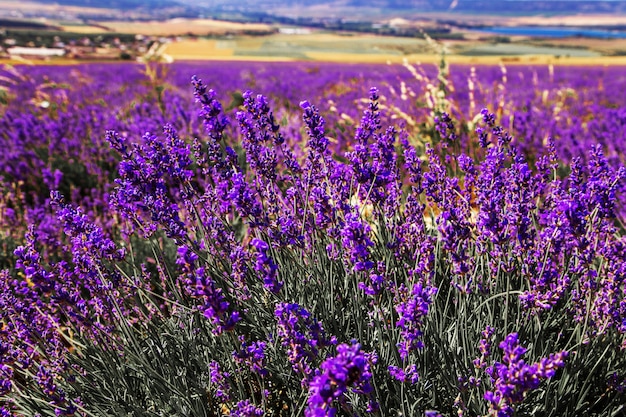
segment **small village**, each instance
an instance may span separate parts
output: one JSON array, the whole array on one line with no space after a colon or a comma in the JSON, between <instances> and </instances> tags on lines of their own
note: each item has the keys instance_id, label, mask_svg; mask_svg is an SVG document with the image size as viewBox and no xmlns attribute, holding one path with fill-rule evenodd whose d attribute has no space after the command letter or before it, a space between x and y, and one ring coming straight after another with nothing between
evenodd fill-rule
<instances>
[{"instance_id":1,"label":"small village","mask_svg":"<svg viewBox=\"0 0 626 417\"><path fill-rule=\"evenodd\" d=\"M12 36L6 33L0 32L0 59L19 59L48 61L58 58L105 61L110 60L134 60L147 54L152 46L175 41L177 37L163 37L138 35L97 35L91 34L87 35L59 33L59 34L48 33L37 36L35 39L27 40L19 36Z\"/></svg>"}]
</instances>

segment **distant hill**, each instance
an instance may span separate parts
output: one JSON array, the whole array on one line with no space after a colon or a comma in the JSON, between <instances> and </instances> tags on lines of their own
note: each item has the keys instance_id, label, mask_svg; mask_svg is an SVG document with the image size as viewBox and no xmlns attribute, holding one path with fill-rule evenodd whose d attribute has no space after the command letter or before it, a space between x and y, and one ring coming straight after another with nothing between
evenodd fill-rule
<instances>
[{"instance_id":1,"label":"distant hill","mask_svg":"<svg viewBox=\"0 0 626 417\"><path fill-rule=\"evenodd\" d=\"M0 18L0 28L5 29L14 30L12 29L31 30L59 30L59 26L54 26L35 21L16 19L8 19Z\"/></svg>"},{"instance_id":2,"label":"distant hill","mask_svg":"<svg viewBox=\"0 0 626 417\"><path fill-rule=\"evenodd\" d=\"M367 9L371 12L391 13L398 12L415 13L426 12L451 12L463 14L506 15L534 15L539 14L548 15L571 14L626 14L626 1L588 0L454 0L107 0L34 0L40 3L79 6L125 11L132 10L140 10L150 14L172 8L183 8L188 16L217 12L218 17L223 11L227 15L233 12L249 16L266 15L281 15L277 11L291 10L305 15L307 11L315 9L318 17L321 10L327 10L329 14L334 14L337 9L343 12L354 10L358 15L359 10Z\"/></svg>"},{"instance_id":3,"label":"distant hill","mask_svg":"<svg viewBox=\"0 0 626 417\"><path fill-rule=\"evenodd\" d=\"M180 2L173 0L110 0L106 1L98 0L36 0L38 3L88 7L108 9L130 10L137 9L158 9L181 6Z\"/></svg>"},{"instance_id":4,"label":"distant hill","mask_svg":"<svg viewBox=\"0 0 626 417\"><path fill-rule=\"evenodd\" d=\"M626 1L565 1L561 0L543 1L521 1L511 0L507 1L475 0L460 0L454 10L461 12L483 13L496 14L501 13L512 14L516 13L531 14L562 14L593 13L595 14L622 13L626 12ZM406 1L402 3L410 3Z\"/></svg>"},{"instance_id":5,"label":"distant hill","mask_svg":"<svg viewBox=\"0 0 626 417\"><path fill-rule=\"evenodd\" d=\"M266 0L179 0L187 4L195 4L205 6L209 8L243 9L260 12L267 11L276 8L292 8L316 6L322 5L360 8L364 7L391 10L397 10L431 12L455 11L464 13L485 14L498 14L502 13L511 14L537 14L556 13L560 14L581 13L626 13L626 1L543 0L545 1L528 0L385 0Z\"/></svg>"}]
</instances>

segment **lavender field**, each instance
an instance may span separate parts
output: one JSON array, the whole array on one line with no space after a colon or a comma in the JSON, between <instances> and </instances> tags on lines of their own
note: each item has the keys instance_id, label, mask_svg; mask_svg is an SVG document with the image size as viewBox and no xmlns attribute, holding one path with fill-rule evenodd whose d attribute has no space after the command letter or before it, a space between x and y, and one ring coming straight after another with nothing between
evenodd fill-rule
<instances>
[{"instance_id":1,"label":"lavender field","mask_svg":"<svg viewBox=\"0 0 626 417\"><path fill-rule=\"evenodd\" d=\"M344 65L316 63L223 63L199 63L8 67L0 71L0 401L2 416L482 416L615 416L626 414L626 97L626 69L619 67Z\"/></svg>"}]
</instances>

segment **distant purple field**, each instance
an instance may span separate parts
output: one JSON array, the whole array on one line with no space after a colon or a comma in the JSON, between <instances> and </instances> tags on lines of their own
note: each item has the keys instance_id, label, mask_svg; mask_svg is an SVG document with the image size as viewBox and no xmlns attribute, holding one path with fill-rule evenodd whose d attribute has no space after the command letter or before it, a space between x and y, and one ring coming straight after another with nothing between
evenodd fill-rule
<instances>
[{"instance_id":1,"label":"distant purple field","mask_svg":"<svg viewBox=\"0 0 626 417\"><path fill-rule=\"evenodd\" d=\"M82 189L79 194L93 196L94 205L114 173L106 168L115 162L104 138L105 130L112 129L137 140L146 132L159 133L165 123L172 123L184 137L198 136L199 128L190 80L195 74L214 90L227 111L234 112L241 103L241 95L246 89L266 96L285 133L297 151L302 132L300 101L307 100L318 107L326 120L327 135L331 138L331 148L339 155L352 147L355 128L366 105L369 88L378 87L380 94L380 104L385 122L404 126L417 141L424 141L419 132L427 124L437 100L433 92L439 88L436 65L416 67L420 79L416 79L407 68L397 65L344 65L317 63L296 63L205 62L201 63L178 63L164 67L151 79L145 75L145 67L137 64L96 64L73 66L19 66L4 82L13 98L3 109L0 138L0 169L6 181L23 181L39 184L39 196L48 196L42 185L50 186L52 180L47 170L54 168L56 161L71 161L75 168L80 166L98 186L91 190ZM484 107L498 115L498 122L512 134L515 143L532 161L550 137L554 139L559 158L567 164L573 156L587 157L591 144L600 144L611 164L624 164L626 156L626 69L619 67L581 67L511 66L504 69L491 66L477 66L473 75L468 66L451 66L443 104L460 128L459 150L471 152L472 144L467 138L467 126Z\"/></svg>"},{"instance_id":2,"label":"distant purple field","mask_svg":"<svg viewBox=\"0 0 626 417\"><path fill-rule=\"evenodd\" d=\"M103 128L125 127L124 131L142 133L146 130L159 130L163 122L181 123L193 119L194 104L190 97L190 77L196 75L215 91L225 106L237 104L232 96L248 90L268 96L274 112L284 119L282 124L288 128L297 128L300 123L298 102L305 99L319 107L331 126L338 122L342 112L357 122L370 87L377 87L381 93L381 105L401 110L420 124L429 110L426 95L428 83L437 84L435 65L416 67L424 78L417 81L406 68L398 65L387 65L304 63L203 62L172 64L156 82L164 81L165 89L162 112L157 102L148 100L154 92L143 72L143 66L130 64L101 64L50 67L42 66L18 68L28 78L11 89L18 96L6 110L12 116L5 119L3 140L11 141L11 132L18 130L22 118L27 118L38 98L50 96L62 109L57 114L80 125L80 119L96 112L98 121ZM472 78L469 66L452 66L449 71L448 99L451 103L452 117L459 121L470 120L484 107L494 111L501 109L503 127L510 129L517 142L532 151L549 136L555 138L560 156L566 160L585 151L590 143L600 142L611 159L623 154L624 141L614 139L624 137L626 97L622 92L626 84L626 69L621 67L586 67L508 66L504 75L500 66L477 66ZM339 130L334 132L342 145L350 145L350 132L344 134ZM468 82L473 79L473 107L471 107ZM97 126L90 124L91 132L98 137ZM406 84L406 92L402 94L402 83ZM385 111L386 115L393 117L393 111Z\"/></svg>"}]
</instances>

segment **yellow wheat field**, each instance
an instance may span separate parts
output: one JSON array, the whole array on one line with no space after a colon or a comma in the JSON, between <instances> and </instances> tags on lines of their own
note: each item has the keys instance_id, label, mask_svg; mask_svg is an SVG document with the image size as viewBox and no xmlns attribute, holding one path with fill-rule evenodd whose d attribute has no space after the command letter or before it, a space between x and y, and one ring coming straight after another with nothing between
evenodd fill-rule
<instances>
[{"instance_id":1,"label":"yellow wheat field","mask_svg":"<svg viewBox=\"0 0 626 417\"><path fill-rule=\"evenodd\" d=\"M117 21L110 21L100 22L101 26L106 27L112 32L160 36L183 35L220 35L229 33L254 32L267 32L272 30L271 26L264 24L260 24L229 22L220 21L209 19L171 19L166 21L133 22Z\"/></svg>"}]
</instances>

